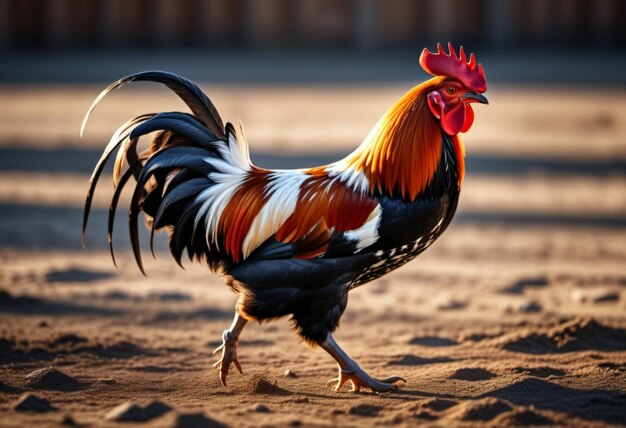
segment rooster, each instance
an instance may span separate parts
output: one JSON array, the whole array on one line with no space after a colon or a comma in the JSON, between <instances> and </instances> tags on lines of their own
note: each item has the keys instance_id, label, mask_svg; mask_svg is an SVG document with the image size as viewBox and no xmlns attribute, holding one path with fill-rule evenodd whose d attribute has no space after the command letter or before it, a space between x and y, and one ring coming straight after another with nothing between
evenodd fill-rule
<instances>
[{"instance_id":1,"label":"rooster","mask_svg":"<svg viewBox=\"0 0 626 428\"><path fill-rule=\"evenodd\" d=\"M212 271L220 275L238 297L233 323L223 334L220 359L215 363L224 387L231 364L242 372L237 353L238 339L247 323L290 316L297 333L307 343L320 346L336 360L339 370L335 390L339 391L348 380L355 392L364 387L379 393L397 388L398 375L379 380L371 376L343 351L332 336L346 307L350 291L403 265L430 246L450 224L456 209L464 175L464 148L457 134L469 130L475 117L470 103L487 103L485 74L472 53L468 60L462 46L458 55L449 43L447 54L439 43L437 53L424 48L418 63L434 77L410 90L385 113L355 152L334 163L309 169L271 170L252 165L243 129L238 133L231 123L224 124L215 106L194 83L168 72L150 71L124 77L101 91L84 118L81 134L92 111L107 93L131 81L150 81L165 84L185 102L192 113L171 112L143 114L127 122L115 132L93 172L86 197L83 224L83 245L92 198L99 177L112 153L117 150L113 173L115 189L109 212L108 236L113 262L112 235L114 216L122 190L132 176L136 182L129 207L130 242L139 269L143 272L138 233L138 216L143 211L150 234L150 248L155 230L167 229L171 254L180 266L185 251L191 261L205 262ZM155 133L148 149L140 153L137 148L140 136Z\"/></svg>"}]
</instances>

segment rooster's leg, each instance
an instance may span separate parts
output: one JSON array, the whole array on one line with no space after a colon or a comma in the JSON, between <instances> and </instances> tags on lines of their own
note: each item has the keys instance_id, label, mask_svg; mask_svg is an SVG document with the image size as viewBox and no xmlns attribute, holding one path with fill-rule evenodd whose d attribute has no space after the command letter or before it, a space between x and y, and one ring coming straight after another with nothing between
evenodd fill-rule
<instances>
[{"instance_id":1,"label":"rooster's leg","mask_svg":"<svg viewBox=\"0 0 626 428\"><path fill-rule=\"evenodd\" d=\"M337 361L339 368L339 374L338 378L330 380L327 384L336 383L335 391L339 391L348 379L353 385L352 391L357 392L362 388L368 388L375 392L386 392L397 389L396 382L401 381L406 382L406 380L398 376L394 376L383 379L376 379L367 374L362 368L343 351L335 341L330 332L326 339L320 346L325 350Z\"/></svg>"},{"instance_id":2,"label":"rooster's leg","mask_svg":"<svg viewBox=\"0 0 626 428\"><path fill-rule=\"evenodd\" d=\"M237 347L240 334L248 321L236 312L232 323L229 329L224 331L222 337L223 343L212 352L215 354L221 350L222 352L221 358L212 366L219 368L220 373L220 379L223 386L226 386L226 378L228 374L231 363L238 369L240 373L243 373L237 357Z\"/></svg>"}]
</instances>

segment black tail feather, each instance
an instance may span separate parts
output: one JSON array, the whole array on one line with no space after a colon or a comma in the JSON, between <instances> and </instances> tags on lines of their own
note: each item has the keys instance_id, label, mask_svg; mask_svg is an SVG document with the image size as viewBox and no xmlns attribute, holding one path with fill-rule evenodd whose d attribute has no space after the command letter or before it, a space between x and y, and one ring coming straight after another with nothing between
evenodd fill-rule
<instances>
[{"instance_id":1,"label":"black tail feather","mask_svg":"<svg viewBox=\"0 0 626 428\"><path fill-rule=\"evenodd\" d=\"M108 218L108 239L110 252L114 265L117 266L114 254L113 245L113 231L115 218L115 214L121 193L131 176L135 174L135 170L141 166L141 162L146 159L138 159L127 169L121 177L116 188L110 204Z\"/></svg>"},{"instance_id":2,"label":"black tail feather","mask_svg":"<svg viewBox=\"0 0 626 428\"><path fill-rule=\"evenodd\" d=\"M131 128L142 121L153 117L156 113L151 113L149 114L141 115L129 121L121 127L118 130L113 136L95 167L90 180L83 213L82 236L82 242L84 248L85 246L85 232L87 225L94 192L99 178L107 162L114 150L120 146L128 137Z\"/></svg>"},{"instance_id":3,"label":"black tail feather","mask_svg":"<svg viewBox=\"0 0 626 428\"><path fill-rule=\"evenodd\" d=\"M152 71L127 76L110 85L97 97L85 117L81 133L92 111L106 94L131 81L154 81L164 84L176 92L189 107L193 114L178 112L151 113L139 116L122 125L112 137L93 171L85 203L82 233L84 247L86 228L96 185L111 155L117 150L113 174L115 189L109 208L108 227L109 247L114 264L116 264L113 247L113 232L117 207L123 190L132 176L137 180L130 201L128 222L131 247L139 269L145 275L139 244L138 217L141 210L145 213L147 225L150 229L150 249L154 255L153 237L155 231L167 226L173 228L169 246L178 264L181 264L181 255L186 247L191 255L200 257L201 248L206 249L205 234L195 228L193 216L201 205L195 201L196 196L213 183L209 176L216 168L206 159L222 157L222 151L228 144L228 132L235 132L230 122L225 126L213 104L195 84L171 73ZM137 149L140 137L157 131L148 148L140 154ZM188 237L199 232L198 239ZM198 248L190 248L197 242ZM205 229L203 224L197 229Z\"/></svg>"},{"instance_id":4,"label":"black tail feather","mask_svg":"<svg viewBox=\"0 0 626 428\"><path fill-rule=\"evenodd\" d=\"M81 129L81 136L91 114L99 102L110 92L128 83L135 81L150 81L164 84L175 92L187 105L193 113L209 129L220 139L226 138L223 122L216 108L207 96L192 82L175 74L162 71L145 71L124 77L113 83L103 90L93 102L84 119Z\"/></svg>"}]
</instances>

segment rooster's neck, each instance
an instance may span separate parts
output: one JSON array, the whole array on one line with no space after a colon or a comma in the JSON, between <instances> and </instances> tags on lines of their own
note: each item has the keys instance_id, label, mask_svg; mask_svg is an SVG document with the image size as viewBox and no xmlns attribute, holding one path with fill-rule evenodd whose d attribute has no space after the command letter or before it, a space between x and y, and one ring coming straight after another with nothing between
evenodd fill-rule
<instances>
[{"instance_id":1,"label":"rooster's neck","mask_svg":"<svg viewBox=\"0 0 626 428\"><path fill-rule=\"evenodd\" d=\"M438 167L442 150L442 131L438 122L428 109L426 95L427 89L438 83L434 78L412 89L393 105L381 118L360 146L343 161L356 172L362 174L367 178L370 192L384 192L391 195L397 192L401 197L413 200L429 185Z\"/></svg>"}]
</instances>

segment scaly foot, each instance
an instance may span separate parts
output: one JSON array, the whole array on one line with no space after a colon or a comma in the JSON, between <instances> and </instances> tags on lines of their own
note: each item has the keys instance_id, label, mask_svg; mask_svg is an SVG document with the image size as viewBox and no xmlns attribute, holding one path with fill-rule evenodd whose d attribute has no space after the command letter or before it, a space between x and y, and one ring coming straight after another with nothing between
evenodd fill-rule
<instances>
[{"instance_id":1,"label":"scaly foot","mask_svg":"<svg viewBox=\"0 0 626 428\"><path fill-rule=\"evenodd\" d=\"M239 372L243 374L242 369L237 357L237 348L238 340L232 332L228 330L223 332L223 343L213 351L213 355L221 350L222 352L221 358L215 363L212 365L220 371L220 380L223 386L226 386L226 380L231 363L235 365Z\"/></svg>"},{"instance_id":2,"label":"scaly foot","mask_svg":"<svg viewBox=\"0 0 626 428\"><path fill-rule=\"evenodd\" d=\"M388 392L399 388L395 383L401 381L406 383L406 380L398 376L393 376L383 379L376 379L370 376L356 364L355 366L347 368L339 368L339 374L338 378L332 379L327 382L327 386L333 383L336 383L335 391L339 391L348 380L352 383L352 392L359 392L361 388L365 387L370 389L374 392Z\"/></svg>"}]
</instances>

